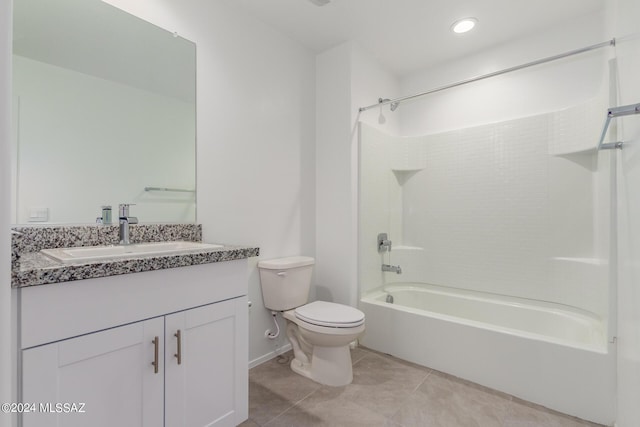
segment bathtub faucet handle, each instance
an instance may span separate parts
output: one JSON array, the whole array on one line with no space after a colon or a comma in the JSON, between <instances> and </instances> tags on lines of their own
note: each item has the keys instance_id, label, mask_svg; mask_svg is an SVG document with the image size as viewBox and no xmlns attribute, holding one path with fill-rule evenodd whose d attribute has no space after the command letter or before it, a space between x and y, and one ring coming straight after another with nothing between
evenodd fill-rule
<instances>
[{"instance_id":1,"label":"bathtub faucet handle","mask_svg":"<svg viewBox=\"0 0 640 427\"><path fill-rule=\"evenodd\" d=\"M377 237L378 247L378 252L391 251L392 246L392 242L388 238L388 237L387 233L379 233Z\"/></svg>"}]
</instances>

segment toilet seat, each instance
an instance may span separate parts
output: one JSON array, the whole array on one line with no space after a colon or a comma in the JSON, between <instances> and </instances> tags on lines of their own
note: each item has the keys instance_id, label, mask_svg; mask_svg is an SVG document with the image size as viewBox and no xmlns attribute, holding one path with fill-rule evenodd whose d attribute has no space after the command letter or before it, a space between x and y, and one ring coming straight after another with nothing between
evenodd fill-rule
<instances>
[{"instance_id":1,"label":"toilet seat","mask_svg":"<svg viewBox=\"0 0 640 427\"><path fill-rule=\"evenodd\" d=\"M365 317L364 313L357 309L346 305L322 301L316 301L294 309L295 317L301 321L314 325L319 326L337 328L354 328L364 324Z\"/></svg>"}]
</instances>

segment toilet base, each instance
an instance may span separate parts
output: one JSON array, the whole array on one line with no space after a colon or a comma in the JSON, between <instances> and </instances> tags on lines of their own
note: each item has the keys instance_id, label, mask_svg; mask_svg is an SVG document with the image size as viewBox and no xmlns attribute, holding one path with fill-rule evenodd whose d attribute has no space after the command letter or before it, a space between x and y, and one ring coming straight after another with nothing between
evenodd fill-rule
<instances>
[{"instance_id":1,"label":"toilet base","mask_svg":"<svg viewBox=\"0 0 640 427\"><path fill-rule=\"evenodd\" d=\"M310 363L294 358L290 365L291 369L295 372L322 384L332 386L344 386L350 384L353 379L351 356L348 344L347 346L329 347L313 346L313 353Z\"/></svg>"}]
</instances>

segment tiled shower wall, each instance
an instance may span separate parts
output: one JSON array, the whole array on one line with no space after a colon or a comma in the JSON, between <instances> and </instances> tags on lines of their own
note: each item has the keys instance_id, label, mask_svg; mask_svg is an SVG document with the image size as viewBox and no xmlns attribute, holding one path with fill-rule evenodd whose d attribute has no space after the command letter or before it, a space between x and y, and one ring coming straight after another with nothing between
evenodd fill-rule
<instances>
[{"instance_id":1,"label":"tiled shower wall","mask_svg":"<svg viewBox=\"0 0 640 427\"><path fill-rule=\"evenodd\" d=\"M606 223L608 219L607 195L599 191L603 179L608 180L608 153L597 153L594 149L599 135L604 104L598 99L566 110L420 137L406 138L391 137L362 125L361 132L361 290L366 291L387 282L421 282L561 303L582 308L606 317L608 296L608 239ZM378 254L373 243L376 233L387 231L395 246L390 254ZM379 263L401 264L403 275L381 273Z\"/></svg>"}]
</instances>

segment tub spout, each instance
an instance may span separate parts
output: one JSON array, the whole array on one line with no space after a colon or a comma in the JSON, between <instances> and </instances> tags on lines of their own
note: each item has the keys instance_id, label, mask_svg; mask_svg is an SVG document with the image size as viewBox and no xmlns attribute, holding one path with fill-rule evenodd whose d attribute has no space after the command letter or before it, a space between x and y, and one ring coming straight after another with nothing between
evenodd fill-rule
<instances>
[{"instance_id":1,"label":"tub spout","mask_svg":"<svg viewBox=\"0 0 640 427\"><path fill-rule=\"evenodd\" d=\"M398 274L402 274L402 270L400 266L396 266L384 264L382 264L382 271L385 272L394 272Z\"/></svg>"}]
</instances>

